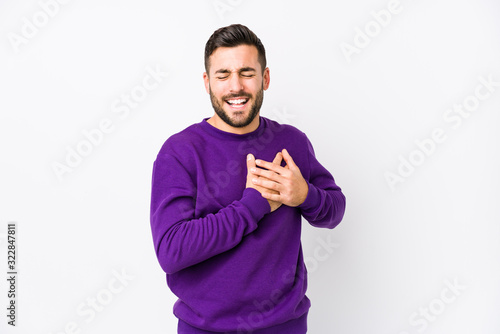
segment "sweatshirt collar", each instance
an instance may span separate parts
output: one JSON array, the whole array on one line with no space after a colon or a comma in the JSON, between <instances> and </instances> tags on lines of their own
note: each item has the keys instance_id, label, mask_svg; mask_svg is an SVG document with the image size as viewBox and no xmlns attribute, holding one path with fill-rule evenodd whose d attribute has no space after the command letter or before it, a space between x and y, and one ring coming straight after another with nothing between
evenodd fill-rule
<instances>
[{"instance_id":1,"label":"sweatshirt collar","mask_svg":"<svg viewBox=\"0 0 500 334\"><path fill-rule=\"evenodd\" d=\"M257 137L263 132L266 126L266 118L259 116L259 125L257 129L251 132L244 134L237 134L223 131L213 126L206 121L210 118L205 118L199 123L202 129L212 136L222 139L239 141Z\"/></svg>"}]
</instances>

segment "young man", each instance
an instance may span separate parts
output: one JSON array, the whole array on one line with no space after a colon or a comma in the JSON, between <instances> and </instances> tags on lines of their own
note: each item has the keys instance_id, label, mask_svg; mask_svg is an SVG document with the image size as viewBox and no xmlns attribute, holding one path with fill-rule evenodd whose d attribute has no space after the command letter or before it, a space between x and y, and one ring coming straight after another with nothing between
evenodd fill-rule
<instances>
[{"instance_id":1,"label":"young man","mask_svg":"<svg viewBox=\"0 0 500 334\"><path fill-rule=\"evenodd\" d=\"M216 30L206 44L204 82L216 114L170 137L161 148L153 167L151 210L151 225L155 249L160 265L164 269L169 287L178 298L173 310L179 320L178 333L203 333L304 334L307 330L307 316L311 301L306 297L307 277L301 246L301 215L315 227L334 228L341 221L345 208L345 198L332 176L316 159L311 144L304 133L289 125L282 125L259 115L263 99L263 91L269 87L270 73L266 65L265 49L256 35L245 26L233 25Z\"/></svg>"}]
</instances>

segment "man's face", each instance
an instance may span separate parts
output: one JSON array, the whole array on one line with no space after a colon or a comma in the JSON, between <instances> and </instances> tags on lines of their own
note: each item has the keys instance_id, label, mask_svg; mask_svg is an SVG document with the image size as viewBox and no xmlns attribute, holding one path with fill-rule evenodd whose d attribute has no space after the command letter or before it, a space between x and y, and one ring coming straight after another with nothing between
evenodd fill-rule
<instances>
[{"instance_id":1,"label":"man's face","mask_svg":"<svg viewBox=\"0 0 500 334\"><path fill-rule=\"evenodd\" d=\"M210 96L212 104L216 114L219 118L231 127L241 128L250 124L258 114L263 101L263 91L268 89L269 83L269 69L267 68L262 72L261 66L258 60L258 52L256 46L242 45L235 47L218 47L210 57L210 61L209 74L204 73L205 86Z\"/></svg>"}]
</instances>

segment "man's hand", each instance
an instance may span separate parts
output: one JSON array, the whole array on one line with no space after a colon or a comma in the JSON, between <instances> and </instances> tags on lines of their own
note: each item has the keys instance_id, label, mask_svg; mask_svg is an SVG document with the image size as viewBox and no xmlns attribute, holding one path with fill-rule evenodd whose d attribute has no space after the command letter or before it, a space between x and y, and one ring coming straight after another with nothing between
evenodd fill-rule
<instances>
[{"instance_id":1,"label":"man's hand","mask_svg":"<svg viewBox=\"0 0 500 334\"><path fill-rule=\"evenodd\" d=\"M269 200L281 203L291 207L296 207L304 202L308 193L308 186L299 169L285 148L282 152L282 154L287 166L283 167L278 164L272 163L258 159L255 162L257 166L262 168L253 167L249 169L252 175L253 173L252 184L266 189L262 192L262 196Z\"/></svg>"},{"instance_id":2,"label":"man's hand","mask_svg":"<svg viewBox=\"0 0 500 334\"><path fill-rule=\"evenodd\" d=\"M265 192L269 192L273 194L277 194L279 192L268 189L259 186L252 182L252 178L261 178L263 181L266 178L253 175L250 171L252 168L256 168L255 159L252 154L248 154L247 159L247 175L246 188L253 188L257 190L262 194ZM270 205L272 212L279 208L283 204L278 201L271 200L265 197L268 201ZM272 164L277 164L275 165L280 166L282 160L282 156L281 152L278 152L273 161Z\"/></svg>"}]
</instances>

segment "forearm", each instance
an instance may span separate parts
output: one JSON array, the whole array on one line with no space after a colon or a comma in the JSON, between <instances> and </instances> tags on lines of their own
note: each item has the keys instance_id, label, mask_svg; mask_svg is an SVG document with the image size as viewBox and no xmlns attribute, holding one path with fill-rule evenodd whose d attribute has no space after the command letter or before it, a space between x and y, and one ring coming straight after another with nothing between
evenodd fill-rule
<instances>
[{"instance_id":1,"label":"forearm","mask_svg":"<svg viewBox=\"0 0 500 334\"><path fill-rule=\"evenodd\" d=\"M165 272L172 273L201 262L226 251L238 245L246 235L258 228L258 222L270 209L269 205L257 190L248 188L244 192L242 198L233 202L229 205L215 213L200 218L190 219L183 218L191 215L192 207L192 200L185 198L165 199L152 213L151 220L155 249L160 264Z\"/></svg>"},{"instance_id":2,"label":"forearm","mask_svg":"<svg viewBox=\"0 0 500 334\"><path fill-rule=\"evenodd\" d=\"M344 195L339 187L333 185L325 189L318 187L311 183L308 183L309 187L308 193L306 199L299 207L304 218L312 225L316 227L320 227L332 229L336 227L341 221L344 215L346 203L346 200Z\"/></svg>"},{"instance_id":3,"label":"forearm","mask_svg":"<svg viewBox=\"0 0 500 334\"><path fill-rule=\"evenodd\" d=\"M309 187L306 199L300 206L302 214L307 221L313 226L333 229L340 223L344 215L346 204L346 199L341 189L336 183L331 173L323 166L319 162L316 158L311 143L307 140L309 153L309 171L307 181Z\"/></svg>"}]
</instances>

